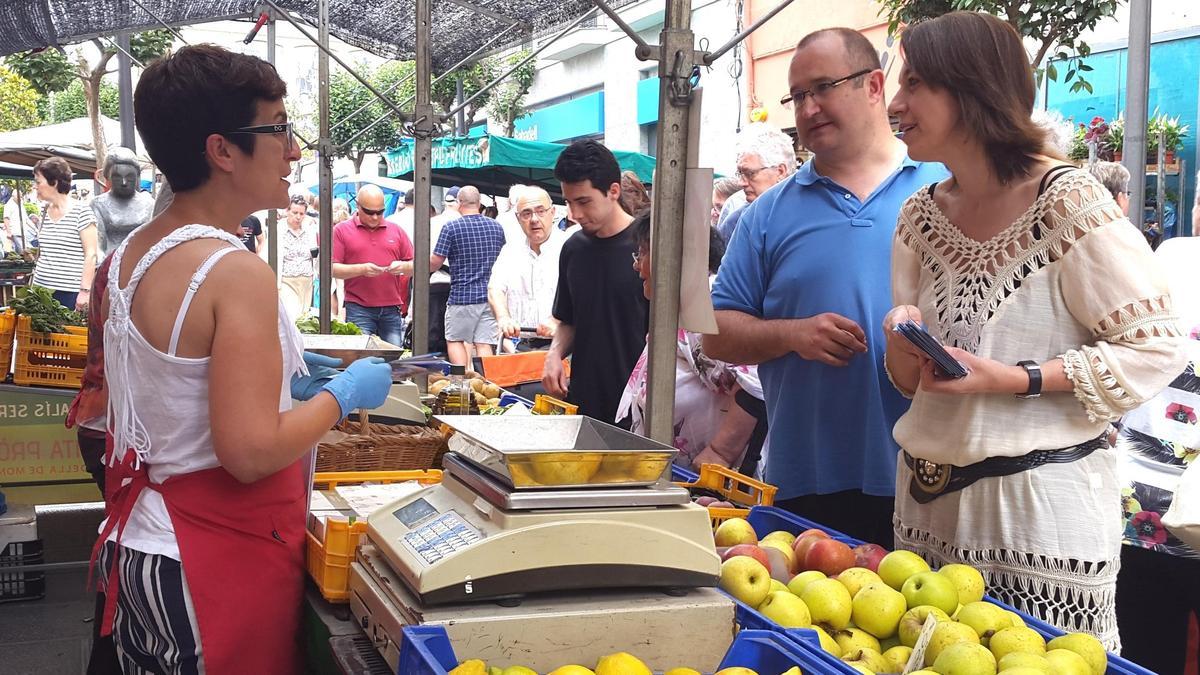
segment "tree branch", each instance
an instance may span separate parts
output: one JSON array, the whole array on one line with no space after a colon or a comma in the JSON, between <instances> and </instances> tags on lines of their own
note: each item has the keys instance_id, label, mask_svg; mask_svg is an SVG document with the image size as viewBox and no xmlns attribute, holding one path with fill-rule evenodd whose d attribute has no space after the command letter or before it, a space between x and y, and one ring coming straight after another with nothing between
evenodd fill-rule
<instances>
[{"instance_id":1,"label":"tree branch","mask_svg":"<svg viewBox=\"0 0 1200 675\"><path fill-rule=\"evenodd\" d=\"M1038 68L1048 50L1052 47L1056 40L1055 35L1048 35L1043 40L1039 49L1031 63L1034 68Z\"/></svg>"}]
</instances>

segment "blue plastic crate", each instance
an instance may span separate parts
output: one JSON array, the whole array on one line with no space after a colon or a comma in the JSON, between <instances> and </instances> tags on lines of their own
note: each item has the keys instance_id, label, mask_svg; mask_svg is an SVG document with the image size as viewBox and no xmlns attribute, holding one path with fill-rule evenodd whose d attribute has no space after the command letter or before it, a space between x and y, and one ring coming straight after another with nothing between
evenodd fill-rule
<instances>
[{"instance_id":1,"label":"blue plastic crate","mask_svg":"<svg viewBox=\"0 0 1200 675\"><path fill-rule=\"evenodd\" d=\"M698 481L699 475L683 467L673 464L672 467L671 480L674 482L679 482L694 483Z\"/></svg>"},{"instance_id":2,"label":"blue plastic crate","mask_svg":"<svg viewBox=\"0 0 1200 675\"><path fill-rule=\"evenodd\" d=\"M499 399L499 405L502 407L510 405L514 403L519 402L532 410L534 403L523 397L509 392L503 392Z\"/></svg>"},{"instance_id":3,"label":"blue plastic crate","mask_svg":"<svg viewBox=\"0 0 1200 675\"><path fill-rule=\"evenodd\" d=\"M835 538L855 547L862 542L837 531L813 522L777 507L759 506L752 509L748 520L759 536L763 536L771 531L782 530L795 534L811 528L822 529ZM1005 608L1018 614L1028 626L1049 639L1065 634L1065 632L1045 622L1031 616L994 598L984 597L987 601ZM784 630L752 608L738 602L738 611L739 621L744 627L774 630ZM1154 673L1114 654L1109 653L1108 657L1109 665L1107 675L1154 675Z\"/></svg>"},{"instance_id":4,"label":"blue plastic crate","mask_svg":"<svg viewBox=\"0 0 1200 675\"><path fill-rule=\"evenodd\" d=\"M857 673L829 654L795 641L792 637L778 631L744 630L737 633L720 665L720 669L737 666L753 669L761 675L778 675L798 665L805 675L824 673ZM399 675L445 675L459 663L444 628L437 626L405 626L403 632L398 671Z\"/></svg>"},{"instance_id":5,"label":"blue plastic crate","mask_svg":"<svg viewBox=\"0 0 1200 675\"><path fill-rule=\"evenodd\" d=\"M781 632L808 651L812 659L817 662L811 671L805 669L804 673L843 673L847 675L858 675L859 671L852 668L822 648L817 634L813 629L790 628L782 628L754 609L735 599L736 606L735 619L741 630Z\"/></svg>"}]
</instances>

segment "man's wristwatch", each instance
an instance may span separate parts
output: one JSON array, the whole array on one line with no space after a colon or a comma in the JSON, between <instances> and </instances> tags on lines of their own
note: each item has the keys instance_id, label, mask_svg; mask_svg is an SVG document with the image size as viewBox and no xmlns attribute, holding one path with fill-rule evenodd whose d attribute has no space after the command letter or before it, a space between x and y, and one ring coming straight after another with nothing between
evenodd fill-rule
<instances>
[{"instance_id":1,"label":"man's wristwatch","mask_svg":"<svg viewBox=\"0 0 1200 675\"><path fill-rule=\"evenodd\" d=\"M1040 397L1042 388L1042 375L1040 365L1034 361L1028 360L1018 362L1018 365L1025 369L1029 377L1029 384L1028 388L1024 393L1015 395L1020 399L1031 399Z\"/></svg>"}]
</instances>

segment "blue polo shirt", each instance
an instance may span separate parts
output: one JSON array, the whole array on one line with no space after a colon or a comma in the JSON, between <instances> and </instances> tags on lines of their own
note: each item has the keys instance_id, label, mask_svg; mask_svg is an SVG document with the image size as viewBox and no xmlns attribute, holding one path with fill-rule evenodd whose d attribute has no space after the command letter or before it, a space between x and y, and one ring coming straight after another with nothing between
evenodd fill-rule
<instances>
[{"instance_id":1,"label":"blue polo shirt","mask_svg":"<svg viewBox=\"0 0 1200 675\"><path fill-rule=\"evenodd\" d=\"M890 275L892 241L899 211L905 200L916 191L949 175L941 165L907 160L864 201L835 182L818 174L811 162L802 166L793 176L764 193L745 210L723 260L712 293L716 310L735 310L765 319L793 319L833 312L856 321L867 336L868 353L853 356L848 366L838 368L803 359L794 353L760 364L758 370L767 403L770 445L765 480L779 487L777 500L856 489L877 496L893 496L898 448L892 437L892 427L909 406L890 383L883 367L885 345L881 322L892 306Z\"/></svg>"}]
</instances>

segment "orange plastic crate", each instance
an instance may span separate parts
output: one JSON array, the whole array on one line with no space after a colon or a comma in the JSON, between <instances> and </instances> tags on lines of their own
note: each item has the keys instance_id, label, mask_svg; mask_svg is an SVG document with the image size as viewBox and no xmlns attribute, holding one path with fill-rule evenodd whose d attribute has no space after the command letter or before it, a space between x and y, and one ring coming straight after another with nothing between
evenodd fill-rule
<instances>
[{"instance_id":1,"label":"orange plastic crate","mask_svg":"<svg viewBox=\"0 0 1200 675\"><path fill-rule=\"evenodd\" d=\"M0 372L6 374L11 364L17 320L15 310L8 308L0 312Z\"/></svg>"},{"instance_id":2,"label":"orange plastic crate","mask_svg":"<svg viewBox=\"0 0 1200 675\"><path fill-rule=\"evenodd\" d=\"M15 384L67 388L80 388L87 359L88 336L86 327L64 326L65 333L41 333L32 331L29 316L17 316L16 327L16 348L17 356L13 380Z\"/></svg>"},{"instance_id":3,"label":"orange plastic crate","mask_svg":"<svg viewBox=\"0 0 1200 675\"><path fill-rule=\"evenodd\" d=\"M703 464L697 480L691 483L681 482L676 484L686 488L702 488L722 495L726 501L748 507L772 505L777 487L751 478L729 468L714 464ZM714 530L722 521L737 517L746 518L749 514L750 508L707 507Z\"/></svg>"},{"instance_id":4,"label":"orange plastic crate","mask_svg":"<svg viewBox=\"0 0 1200 675\"><path fill-rule=\"evenodd\" d=\"M535 403L532 411L535 414L552 415L576 415L578 410L577 406L545 394L537 394L535 397Z\"/></svg>"},{"instance_id":5,"label":"orange plastic crate","mask_svg":"<svg viewBox=\"0 0 1200 675\"><path fill-rule=\"evenodd\" d=\"M326 520L324 540L318 539L311 531L307 531L307 549L306 562L308 570L323 596L330 602L344 603L349 601L349 569L367 527L365 519L353 522L338 520ZM331 490L341 484L370 482L375 483L391 483L415 480L423 485L433 485L441 482L442 474L441 470L414 470L408 471L344 472L327 472L314 474L314 487Z\"/></svg>"}]
</instances>

